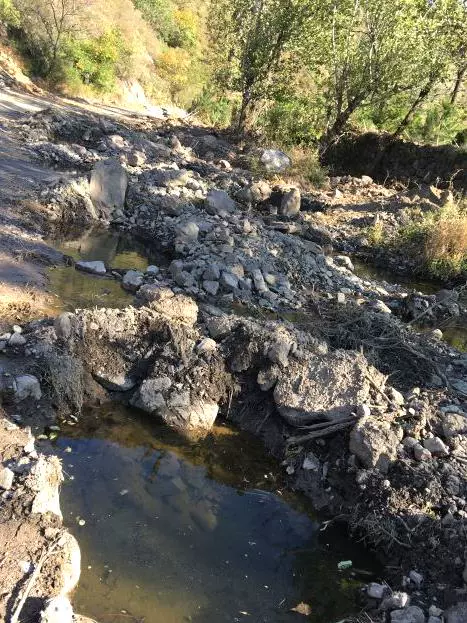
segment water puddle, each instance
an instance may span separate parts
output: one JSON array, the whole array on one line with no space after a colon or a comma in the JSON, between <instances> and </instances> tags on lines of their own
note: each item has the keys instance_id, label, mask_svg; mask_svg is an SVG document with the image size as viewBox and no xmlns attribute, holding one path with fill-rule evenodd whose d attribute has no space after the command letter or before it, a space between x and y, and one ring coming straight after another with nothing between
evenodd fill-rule
<instances>
[{"instance_id":1,"label":"water puddle","mask_svg":"<svg viewBox=\"0 0 467 623\"><path fill-rule=\"evenodd\" d=\"M334 622L357 610L355 598L359 585L376 577L376 564L365 550L349 540L343 529L319 531L319 524L305 499L282 490L282 473L275 462L266 456L257 439L219 425L207 439L193 443L183 440L174 432L120 406L107 405L88 413L79 427L63 430L56 442L56 449L68 477L61 494L65 520L79 540L83 555L82 576L74 601L79 612L105 622L181 623L187 621L210 623L245 621L280 623L296 622L301 616L289 610L303 601L313 608L309 620L315 623ZM352 559L354 570L337 571L338 561Z\"/></svg>"},{"instance_id":2,"label":"water puddle","mask_svg":"<svg viewBox=\"0 0 467 623\"><path fill-rule=\"evenodd\" d=\"M394 285L401 285L409 289L428 295L434 294L443 288L442 283L428 280L413 279L408 275L396 275L391 271L365 263L360 260L353 258L352 261L355 268L355 274L362 279L377 281L379 283L384 282ZM451 346L461 351L467 351L467 327L465 323L465 319L454 318L445 322L441 322L437 328L441 329L443 333L443 339ZM467 304L467 301L463 301L464 305Z\"/></svg>"},{"instance_id":3,"label":"water puddle","mask_svg":"<svg viewBox=\"0 0 467 623\"><path fill-rule=\"evenodd\" d=\"M91 261L96 260L104 261L108 268L123 270L131 269L145 271L149 264L166 265L168 261L166 255L155 253L133 239L122 234L102 229L95 229L85 232L81 237L70 240L49 241L56 249L71 257L76 261L81 260ZM132 303L133 296L121 288L120 282L110 277L101 277L81 272L70 266L52 267L49 272L50 290L57 298L52 314L57 315L63 311L72 311L77 308L87 308L96 306L112 308L123 307Z\"/></svg>"}]
</instances>

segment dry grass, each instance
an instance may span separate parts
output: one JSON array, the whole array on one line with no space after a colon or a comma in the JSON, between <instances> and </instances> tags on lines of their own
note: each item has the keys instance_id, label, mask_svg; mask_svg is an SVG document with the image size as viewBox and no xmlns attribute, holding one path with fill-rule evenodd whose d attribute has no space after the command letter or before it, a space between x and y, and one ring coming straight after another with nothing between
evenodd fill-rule
<instances>
[{"instance_id":1,"label":"dry grass","mask_svg":"<svg viewBox=\"0 0 467 623\"><path fill-rule=\"evenodd\" d=\"M56 315L57 311L56 302L53 297L47 294L31 288L14 286L0 282L0 330L4 331L13 323L19 323L28 321L50 315Z\"/></svg>"},{"instance_id":2,"label":"dry grass","mask_svg":"<svg viewBox=\"0 0 467 623\"><path fill-rule=\"evenodd\" d=\"M467 212L461 204L454 204L445 207L427 224L425 246L425 255L426 261L432 272L442 277L454 275L467 271Z\"/></svg>"},{"instance_id":3,"label":"dry grass","mask_svg":"<svg viewBox=\"0 0 467 623\"><path fill-rule=\"evenodd\" d=\"M302 188L306 189L311 188L321 188L326 185L328 172L325 168L321 166L317 153L310 148L294 147L286 151L290 157L292 162L292 167L288 170L286 175L287 181L291 181L298 182Z\"/></svg>"}]
</instances>

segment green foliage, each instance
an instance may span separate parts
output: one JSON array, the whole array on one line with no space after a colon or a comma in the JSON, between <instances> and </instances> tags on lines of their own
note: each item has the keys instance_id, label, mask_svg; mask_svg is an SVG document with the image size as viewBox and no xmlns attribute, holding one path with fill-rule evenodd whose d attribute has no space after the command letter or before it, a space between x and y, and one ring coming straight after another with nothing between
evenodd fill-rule
<instances>
[{"instance_id":1,"label":"green foliage","mask_svg":"<svg viewBox=\"0 0 467 623\"><path fill-rule=\"evenodd\" d=\"M235 104L231 97L230 99L218 91L207 85L203 88L201 92L194 101L192 105L192 109L201 120L214 126L222 128L226 127L230 124Z\"/></svg>"},{"instance_id":2,"label":"green foliage","mask_svg":"<svg viewBox=\"0 0 467 623\"><path fill-rule=\"evenodd\" d=\"M14 5L12 0L0 0L0 20L6 24L11 27L18 27L20 24L20 16Z\"/></svg>"},{"instance_id":3,"label":"green foliage","mask_svg":"<svg viewBox=\"0 0 467 623\"><path fill-rule=\"evenodd\" d=\"M119 29L112 29L96 38L83 40L77 39L71 39L67 45L67 59L71 66L68 72L68 78L72 80L77 78L84 84L92 85L97 91L106 92L111 91L115 85L119 65L128 53Z\"/></svg>"},{"instance_id":4,"label":"green foliage","mask_svg":"<svg viewBox=\"0 0 467 623\"><path fill-rule=\"evenodd\" d=\"M288 147L296 145L301 146L312 145L319 138L322 121L319 107L313 105L308 97L295 95L288 97L278 97L258 119L258 125L267 138Z\"/></svg>"},{"instance_id":5,"label":"green foliage","mask_svg":"<svg viewBox=\"0 0 467 623\"><path fill-rule=\"evenodd\" d=\"M189 50L195 48L198 38L199 32L199 28L197 16L194 11L186 7L178 8L177 5L169 0L134 0L134 4L142 13L145 18L150 24L154 30L167 45L174 48L179 47Z\"/></svg>"}]
</instances>

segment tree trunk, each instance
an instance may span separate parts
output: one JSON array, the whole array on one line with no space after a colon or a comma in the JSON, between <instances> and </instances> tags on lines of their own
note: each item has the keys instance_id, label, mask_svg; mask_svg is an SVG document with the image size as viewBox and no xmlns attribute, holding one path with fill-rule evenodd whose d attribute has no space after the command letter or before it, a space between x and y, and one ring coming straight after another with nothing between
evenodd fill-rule
<instances>
[{"instance_id":1,"label":"tree trunk","mask_svg":"<svg viewBox=\"0 0 467 623\"><path fill-rule=\"evenodd\" d=\"M405 116L393 134L393 138L396 138L403 132L410 122L413 116L418 107L423 103L428 96L432 89L435 83L436 79L433 75L429 80L427 84L421 89L417 97L413 103Z\"/></svg>"},{"instance_id":2,"label":"tree trunk","mask_svg":"<svg viewBox=\"0 0 467 623\"><path fill-rule=\"evenodd\" d=\"M467 64L458 69L455 84L452 93L451 92L450 105L454 105L458 96L460 89L465 73L467 70Z\"/></svg>"},{"instance_id":3,"label":"tree trunk","mask_svg":"<svg viewBox=\"0 0 467 623\"><path fill-rule=\"evenodd\" d=\"M319 151L322 153L342 134L351 116L365 98L363 96L359 96L350 101L344 111L338 114L333 124L321 137L319 141Z\"/></svg>"},{"instance_id":4,"label":"tree trunk","mask_svg":"<svg viewBox=\"0 0 467 623\"><path fill-rule=\"evenodd\" d=\"M242 102L238 119L237 126L237 132L240 134L244 132L247 115L247 111L249 106L251 102L251 96L248 88L243 92L242 97Z\"/></svg>"}]
</instances>

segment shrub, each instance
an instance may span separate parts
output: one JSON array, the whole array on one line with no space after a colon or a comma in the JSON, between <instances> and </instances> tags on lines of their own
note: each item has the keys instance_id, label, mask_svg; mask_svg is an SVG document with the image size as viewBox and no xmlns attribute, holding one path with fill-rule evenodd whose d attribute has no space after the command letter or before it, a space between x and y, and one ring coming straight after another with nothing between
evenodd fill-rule
<instances>
[{"instance_id":1,"label":"shrub","mask_svg":"<svg viewBox=\"0 0 467 623\"><path fill-rule=\"evenodd\" d=\"M425 245L424 251L428 269L434 276L444 278L454 277L467 271L467 210L460 204L448 204L426 222Z\"/></svg>"},{"instance_id":2,"label":"shrub","mask_svg":"<svg viewBox=\"0 0 467 623\"><path fill-rule=\"evenodd\" d=\"M287 177L297 180L301 185L306 187L309 184L314 187L321 188L326 184L328 172L327 169L320 164L318 154L316 150L312 148L297 147L287 150L287 152L291 159L292 165L290 169L287 173Z\"/></svg>"},{"instance_id":3,"label":"shrub","mask_svg":"<svg viewBox=\"0 0 467 623\"><path fill-rule=\"evenodd\" d=\"M230 99L214 90L209 86L205 86L193 103L192 109L202 121L214 126L223 128L230 125L235 104L232 98Z\"/></svg>"}]
</instances>

